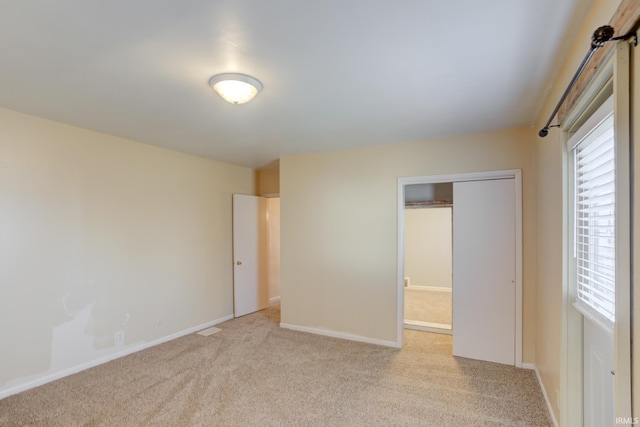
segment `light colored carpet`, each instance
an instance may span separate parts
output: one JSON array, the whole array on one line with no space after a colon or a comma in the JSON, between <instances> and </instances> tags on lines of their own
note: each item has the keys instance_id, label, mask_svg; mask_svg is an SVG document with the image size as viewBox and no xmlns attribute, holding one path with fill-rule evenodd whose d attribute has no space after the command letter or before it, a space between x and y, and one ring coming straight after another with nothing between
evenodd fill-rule
<instances>
[{"instance_id":1,"label":"light colored carpet","mask_svg":"<svg viewBox=\"0 0 640 427\"><path fill-rule=\"evenodd\" d=\"M497 364L451 357L451 336L405 330L405 347L401 350L313 335L279 328L279 309L273 308L217 325L223 330L209 337L193 334L128 356L0 401L0 425L9 426L294 426L552 426L534 372Z\"/></svg>"},{"instance_id":2,"label":"light colored carpet","mask_svg":"<svg viewBox=\"0 0 640 427\"><path fill-rule=\"evenodd\" d=\"M405 288L405 320L410 320L451 325L452 321L452 292L445 292Z\"/></svg>"}]
</instances>

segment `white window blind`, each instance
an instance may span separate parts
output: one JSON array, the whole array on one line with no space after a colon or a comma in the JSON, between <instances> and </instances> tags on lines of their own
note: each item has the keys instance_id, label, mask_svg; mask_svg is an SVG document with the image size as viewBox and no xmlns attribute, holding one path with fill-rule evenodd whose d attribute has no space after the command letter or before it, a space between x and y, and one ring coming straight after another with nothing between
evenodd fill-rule
<instances>
[{"instance_id":1,"label":"white window blind","mask_svg":"<svg viewBox=\"0 0 640 427\"><path fill-rule=\"evenodd\" d=\"M601 316L608 321L615 322L615 154L613 113L610 113L574 145L574 185L575 271L577 286L577 306L583 311Z\"/></svg>"}]
</instances>

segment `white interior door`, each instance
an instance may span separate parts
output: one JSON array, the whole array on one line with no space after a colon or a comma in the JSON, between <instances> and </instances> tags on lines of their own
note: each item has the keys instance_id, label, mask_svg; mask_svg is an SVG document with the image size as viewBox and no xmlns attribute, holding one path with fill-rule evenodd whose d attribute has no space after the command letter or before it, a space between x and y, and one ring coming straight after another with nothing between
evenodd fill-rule
<instances>
[{"instance_id":1,"label":"white interior door","mask_svg":"<svg viewBox=\"0 0 640 427\"><path fill-rule=\"evenodd\" d=\"M239 317L266 308L268 304L268 233L267 210L267 199L262 197L243 195L233 195L233 238L234 272L234 316Z\"/></svg>"},{"instance_id":2,"label":"white interior door","mask_svg":"<svg viewBox=\"0 0 640 427\"><path fill-rule=\"evenodd\" d=\"M453 238L453 354L457 356L515 365L515 330L516 318L515 291L516 287L515 179L500 179L496 180L459 182L454 183Z\"/></svg>"},{"instance_id":3,"label":"white interior door","mask_svg":"<svg viewBox=\"0 0 640 427\"><path fill-rule=\"evenodd\" d=\"M607 334L603 329L588 318L584 317L583 324L583 343L584 347L583 362L584 377L583 412L584 427L614 427L614 421L614 342L613 337Z\"/></svg>"}]
</instances>

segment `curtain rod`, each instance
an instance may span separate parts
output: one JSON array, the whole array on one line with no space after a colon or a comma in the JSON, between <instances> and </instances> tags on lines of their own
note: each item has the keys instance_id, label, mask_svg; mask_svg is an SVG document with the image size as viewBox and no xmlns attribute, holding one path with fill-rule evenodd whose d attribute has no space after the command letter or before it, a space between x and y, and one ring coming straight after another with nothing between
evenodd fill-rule
<instances>
[{"instance_id":1,"label":"curtain rod","mask_svg":"<svg viewBox=\"0 0 640 427\"><path fill-rule=\"evenodd\" d=\"M548 135L550 127L560 127L560 125L551 125L551 122L558 112L561 106L564 102L578 79L586 67L587 64L597 49L610 42L629 39L636 36L635 30L622 36L617 37L613 37L614 31L613 27L606 25L596 29L593 34L590 48L575 74L560 99L544 127L539 131L538 135L543 138Z\"/></svg>"}]
</instances>

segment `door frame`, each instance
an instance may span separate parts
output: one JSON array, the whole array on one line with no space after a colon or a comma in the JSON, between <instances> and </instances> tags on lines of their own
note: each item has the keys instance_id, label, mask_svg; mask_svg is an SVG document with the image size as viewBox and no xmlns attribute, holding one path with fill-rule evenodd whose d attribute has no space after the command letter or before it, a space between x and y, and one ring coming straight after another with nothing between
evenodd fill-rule
<instances>
[{"instance_id":1,"label":"door frame","mask_svg":"<svg viewBox=\"0 0 640 427\"><path fill-rule=\"evenodd\" d=\"M522 367L522 173L520 169L510 169L492 171L439 175L404 177L398 177L397 206L397 336L396 341L399 348L403 347L404 315L404 297L405 227L404 211L405 207L405 186L416 184L429 184L513 178L515 186L515 229L516 248L515 261L516 284L515 293L515 367Z\"/></svg>"}]
</instances>

